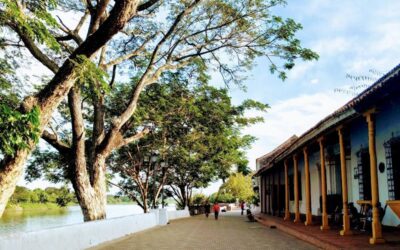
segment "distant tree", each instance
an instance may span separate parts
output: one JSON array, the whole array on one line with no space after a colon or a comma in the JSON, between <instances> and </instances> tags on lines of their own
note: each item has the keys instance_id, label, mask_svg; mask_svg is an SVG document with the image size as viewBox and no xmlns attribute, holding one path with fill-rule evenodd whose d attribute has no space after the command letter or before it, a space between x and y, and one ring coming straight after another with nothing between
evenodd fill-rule
<instances>
[{"instance_id":1,"label":"distant tree","mask_svg":"<svg viewBox=\"0 0 400 250\"><path fill-rule=\"evenodd\" d=\"M226 193L230 194L235 198L241 201L244 201L251 202L255 194L254 193L253 189L251 176L245 176L241 173L235 173L230 176L226 183L223 184L220 188L220 193Z\"/></svg>"},{"instance_id":2,"label":"distant tree","mask_svg":"<svg viewBox=\"0 0 400 250\"><path fill-rule=\"evenodd\" d=\"M59 189L57 193L58 193L56 199L56 204L61 207L65 207L73 200L74 196L72 193L70 193L69 189L65 187L63 187Z\"/></svg>"},{"instance_id":3,"label":"distant tree","mask_svg":"<svg viewBox=\"0 0 400 250\"><path fill-rule=\"evenodd\" d=\"M11 202L16 204L19 203L46 203L48 202L57 204L62 207L66 206L74 200L74 194L70 192L68 188L64 187L58 188L53 187L49 187L44 190L38 188L31 190L25 187L17 186L16 190L10 200Z\"/></svg>"},{"instance_id":4,"label":"distant tree","mask_svg":"<svg viewBox=\"0 0 400 250\"><path fill-rule=\"evenodd\" d=\"M31 197L31 194L29 189L25 187L19 186L17 186L15 191L11 198L11 202L14 203L25 202L29 202Z\"/></svg>"},{"instance_id":5,"label":"distant tree","mask_svg":"<svg viewBox=\"0 0 400 250\"><path fill-rule=\"evenodd\" d=\"M243 156L238 150L249 142L249 137L241 137L233 126L239 123L248 123L260 121L257 119L243 119L243 106L233 107L225 89L214 88L204 84L192 86L182 81L177 81L178 75L170 75L164 84L152 86L142 93L141 104L134 118L152 128L152 133L136 143L121 149L109 159L109 164L112 170L120 175L121 181L115 185L121 188L123 193L135 200L147 213L148 207L155 207L165 184L168 183L171 190L180 206L188 205L191 195L186 194L193 188L207 185L213 178L217 177L220 169L224 167L231 167L238 159L238 155ZM268 105L246 101L246 108L266 109Z\"/></svg>"},{"instance_id":6,"label":"distant tree","mask_svg":"<svg viewBox=\"0 0 400 250\"><path fill-rule=\"evenodd\" d=\"M208 198L207 197L207 196L201 193L198 193L194 194L191 200L190 205L201 205L205 203Z\"/></svg>"},{"instance_id":7,"label":"distant tree","mask_svg":"<svg viewBox=\"0 0 400 250\"><path fill-rule=\"evenodd\" d=\"M38 189L34 189L33 192L35 192L37 194L38 198L38 202L43 203L47 203L48 201L48 196L46 192L44 190L37 188Z\"/></svg>"},{"instance_id":8,"label":"distant tree","mask_svg":"<svg viewBox=\"0 0 400 250\"><path fill-rule=\"evenodd\" d=\"M209 200L210 200L211 203L219 202L222 203L232 203L236 202L236 199L232 194L228 193L216 192L211 195Z\"/></svg>"}]
</instances>

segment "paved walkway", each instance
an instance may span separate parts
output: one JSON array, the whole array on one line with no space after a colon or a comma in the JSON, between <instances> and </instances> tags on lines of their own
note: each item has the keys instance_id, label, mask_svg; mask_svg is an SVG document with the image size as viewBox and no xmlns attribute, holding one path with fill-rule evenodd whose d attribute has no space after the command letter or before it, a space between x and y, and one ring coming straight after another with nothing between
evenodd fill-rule
<instances>
[{"instance_id":1,"label":"paved walkway","mask_svg":"<svg viewBox=\"0 0 400 250\"><path fill-rule=\"evenodd\" d=\"M177 250L198 249L222 249L237 250L241 249L245 250L268 249L316 249L314 246L288 235L276 229L270 229L256 222L252 223L246 221L245 216L240 216L239 212L222 213L219 220L215 221L211 215L208 219L203 215L195 216L190 218L171 221L169 225L164 226L133 234L129 236L100 245L91 249L138 249L142 250L149 249Z\"/></svg>"}]
</instances>

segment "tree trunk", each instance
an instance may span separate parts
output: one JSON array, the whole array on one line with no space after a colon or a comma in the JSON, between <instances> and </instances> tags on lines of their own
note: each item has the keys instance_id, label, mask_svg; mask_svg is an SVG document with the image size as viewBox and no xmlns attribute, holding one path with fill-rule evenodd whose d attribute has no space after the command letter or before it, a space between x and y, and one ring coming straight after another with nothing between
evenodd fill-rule
<instances>
[{"instance_id":1,"label":"tree trunk","mask_svg":"<svg viewBox=\"0 0 400 250\"><path fill-rule=\"evenodd\" d=\"M185 187L184 185L183 185L179 187L180 193L181 191L182 203L182 207L183 209L190 204L188 204L188 199Z\"/></svg>"},{"instance_id":2,"label":"tree trunk","mask_svg":"<svg viewBox=\"0 0 400 250\"><path fill-rule=\"evenodd\" d=\"M105 211L106 203L106 192L101 192L102 188L98 189L85 185L88 183L77 181L72 183L80 206L81 208L84 219L84 221L90 221L104 219L106 218L106 209Z\"/></svg>"},{"instance_id":3,"label":"tree trunk","mask_svg":"<svg viewBox=\"0 0 400 250\"><path fill-rule=\"evenodd\" d=\"M106 207L107 201L106 184L105 165L105 161L100 158L104 157L97 157L94 168L99 168L100 170L98 174L94 178L94 182L92 187L89 176L84 177L80 175L79 170L75 172L75 180L71 180L80 206L84 217L84 221L90 221L104 219L106 218ZM77 166L76 169L80 169Z\"/></svg>"},{"instance_id":4,"label":"tree trunk","mask_svg":"<svg viewBox=\"0 0 400 250\"><path fill-rule=\"evenodd\" d=\"M16 185L20 178L23 173L23 166L26 158L29 152L26 150L19 151L20 157L11 159L4 159L5 162L9 161L9 165L2 166L0 170L0 218L3 213L9 199L14 192Z\"/></svg>"},{"instance_id":5,"label":"tree trunk","mask_svg":"<svg viewBox=\"0 0 400 250\"><path fill-rule=\"evenodd\" d=\"M143 209L144 213L148 213L148 200L147 196L143 196L142 198L143 204Z\"/></svg>"},{"instance_id":6,"label":"tree trunk","mask_svg":"<svg viewBox=\"0 0 400 250\"><path fill-rule=\"evenodd\" d=\"M99 28L96 32L89 36L74 52L69 59L65 61L53 78L35 97L26 98L22 105L22 109L26 111L31 110L34 106L38 106L40 110L40 132L42 133L55 110L71 89L75 82L75 66L72 61L79 55L84 55L89 58L108 42L116 33L120 31L136 12L136 10L140 1L121 0L116 2L107 19ZM5 158L1 163L0 168L0 218L8 201L15 189L17 181L21 176L23 172L23 168L24 164L36 145L31 141L28 148L17 150L14 156Z\"/></svg>"},{"instance_id":7,"label":"tree trunk","mask_svg":"<svg viewBox=\"0 0 400 250\"><path fill-rule=\"evenodd\" d=\"M86 164L76 165L71 165L70 167L75 170L73 176L71 180L75 193L82 211L84 221L88 221L105 219L106 217L107 193L105 164L104 157L98 156L96 160L94 168L100 169L96 175L92 186L89 175L85 174L82 174L82 167L86 167ZM75 163L80 161L75 161Z\"/></svg>"},{"instance_id":8,"label":"tree trunk","mask_svg":"<svg viewBox=\"0 0 400 250\"><path fill-rule=\"evenodd\" d=\"M93 160L87 164L86 149L85 125L84 123L81 105L82 102L79 88L72 88L68 96L68 103L71 115L73 140L72 150L73 154L72 166L74 170L72 180L75 191L84 216L84 221L88 221L102 219L106 218L106 213L105 209L106 203L106 181L105 174L106 170L105 163L105 156L101 154L96 154Z\"/></svg>"}]
</instances>

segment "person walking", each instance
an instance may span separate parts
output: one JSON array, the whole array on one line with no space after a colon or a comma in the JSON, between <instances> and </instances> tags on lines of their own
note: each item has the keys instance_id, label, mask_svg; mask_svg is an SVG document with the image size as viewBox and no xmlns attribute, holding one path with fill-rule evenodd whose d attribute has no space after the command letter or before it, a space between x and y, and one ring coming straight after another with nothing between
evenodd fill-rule
<instances>
[{"instance_id":1,"label":"person walking","mask_svg":"<svg viewBox=\"0 0 400 250\"><path fill-rule=\"evenodd\" d=\"M207 200L204 206L205 210L205 214L208 219L209 216L211 207L208 200Z\"/></svg>"},{"instance_id":2,"label":"person walking","mask_svg":"<svg viewBox=\"0 0 400 250\"><path fill-rule=\"evenodd\" d=\"M245 214L244 213L245 206L245 202L243 201L242 200L240 204L241 210L241 215Z\"/></svg>"},{"instance_id":3,"label":"person walking","mask_svg":"<svg viewBox=\"0 0 400 250\"><path fill-rule=\"evenodd\" d=\"M220 207L218 203L216 201L213 206L214 216L215 214L215 220L218 220L218 216L220 211Z\"/></svg>"}]
</instances>

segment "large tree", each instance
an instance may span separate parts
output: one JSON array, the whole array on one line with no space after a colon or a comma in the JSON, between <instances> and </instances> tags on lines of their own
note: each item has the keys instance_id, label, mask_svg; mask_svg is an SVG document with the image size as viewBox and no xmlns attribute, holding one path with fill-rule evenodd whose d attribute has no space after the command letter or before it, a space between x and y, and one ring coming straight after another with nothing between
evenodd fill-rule
<instances>
[{"instance_id":1,"label":"large tree","mask_svg":"<svg viewBox=\"0 0 400 250\"><path fill-rule=\"evenodd\" d=\"M207 94L194 103L194 107L199 107L198 111L200 119L203 123L194 123L192 127L185 133L175 139L174 146L170 152L169 162L173 162L173 167L171 168L167 177L169 188L179 207L184 207L188 205L191 199L193 190L195 188L207 187L210 182L228 176L233 166L240 164L246 160L243 150L247 148L254 140L253 136L243 135L239 131L244 127L262 121L262 117L245 117L245 111L249 109L255 109L263 111L269 106L250 100L244 101L241 105L237 106L232 105L226 91L211 88L207 90Z\"/></svg>"},{"instance_id":2,"label":"large tree","mask_svg":"<svg viewBox=\"0 0 400 250\"><path fill-rule=\"evenodd\" d=\"M76 82L79 65L79 58L94 59L96 53L112 39L114 35L121 31L131 19L152 6L156 1L143 2L136 0L120 0L111 5L109 0L97 1L95 5L90 1L84 1L84 6L77 9L83 13L81 21L74 29L67 29L58 23L48 10L55 8L56 0L42 1L21 1L1 0L0 23L3 32L12 32L11 38L17 37L10 42L3 40L1 46L19 46L23 47L44 66L55 74L37 93L25 96L18 109L12 112L6 113L1 121L4 129L1 134L2 140L11 142L11 149L1 147L2 158L0 172L0 215L2 215L8 200L14 191L17 182L23 171L23 166L31 152L35 148L37 141L37 135L42 135L54 112L62 100L70 93L70 99L77 98L76 91L70 91ZM79 36L79 31L88 15L90 15L90 24L85 40ZM69 54L51 58L49 54L59 54L62 45L68 48ZM90 215L85 216L85 220L104 217L104 211L100 211ZM81 171L80 166L81 157L77 157L74 164L77 172L81 172L81 176L85 176L85 171ZM69 150L80 153L83 144L78 142L71 146ZM62 42L66 40L73 40L78 44L73 48ZM75 131L74 136L81 138L82 131ZM67 148L59 142L58 147L63 150ZM103 169L99 168L96 174L101 176ZM27 114L33 117L26 121ZM91 208L82 208L85 212ZM79 116L79 111L72 113ZM19 126L18 130L12 128Z\"/></svg>"},{"instance_id":3,"label":"large tree","mask_svg":"<svg viewBox=\"0 0 400 250\"><path fill-rule=\"evenodd\" d=\"M132 132L131 116L136 112L140 94L146 87L157 82L164 73L184 69L188 78L208 78L207 73L209 69L217 68L226 83L240 83L242 77L241 72L251 67L255 56L267 56L271 61L270 68L272 72L278 71L281 78L285 78L285 71L293 68L296 57L309 60L318 57L311 51L301 47L299 40L295 38L295 32L302 27L291 19L284 20L271 14L270 8L285 2L278 0L259 1L249 0L239 2L227 0L148 1L124 0L113 2L108 0L90 1L73 1L57 6L56 0L28 1L1 0L0 24L3 29L11 34L11 41L2 41L2 46L23 49L53 73L37 93L25 97L18 109L7 112L3 126L7 132L1 134L1 140L12 142L9 148L0 148L3 155L0 171L0 215L23 170L23 165L36 144L38 134L57 150L68 163L69 175L86 220L105 218L106 187L105 182L106 160L114 150L133 142L148 132L146 128ZM107 113L105 107L109 96L116 87L115 78L123 75L132 79L124 85L130 94L117 114ZM51 128L57 126L48 123L54 112L67 95L71 123L70 136ZM72 8L74 14L82 17L72 29L63 21L68 15L58 17L58 22L54 17L57 11L65 12L65 7ZM274 57L278 58L281 65L273 62ZM110 75L110 82L106 81L107 71ZM87 26L86 33L80 30Z\"/></svg>"}]
</instances>

